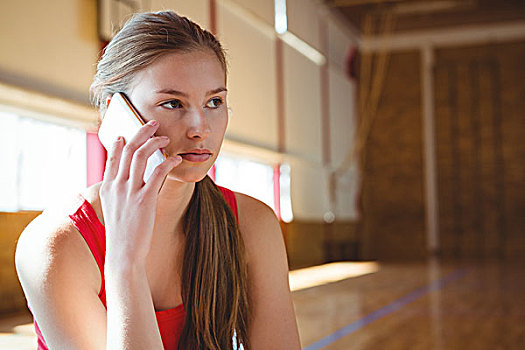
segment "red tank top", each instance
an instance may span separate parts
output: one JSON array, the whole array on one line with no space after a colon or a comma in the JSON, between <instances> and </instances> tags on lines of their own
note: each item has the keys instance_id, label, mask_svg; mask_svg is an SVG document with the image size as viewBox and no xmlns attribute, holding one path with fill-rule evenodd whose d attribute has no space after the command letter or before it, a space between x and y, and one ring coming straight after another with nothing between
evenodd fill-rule
<instances>
[{"instance_id":1,"label":"red tank top","mask_svg":"<svg viewBox=\"0 0 525 350\"><path fill-rule=\"evenodd\" d=\"M104 275L104 264L106 247L105 234L105 228L99 220L94 209L86 199L79 195L81 204L74 214L69 216L75 226L84 238L90 249L97 263L100 270L102 280L101 289L98 295L105 308L106 306L106 299ZM164 348L172 350L177 349L179 339L183 328L185 316L184 311L184 306L181 304L174 308L155 312ZM232 209L238 221L238 213L236 200L234 194L231 190L217 186ZM38 350L49 350L35 319L34 323L38 344Z\"/></svg>"}]
</instances>

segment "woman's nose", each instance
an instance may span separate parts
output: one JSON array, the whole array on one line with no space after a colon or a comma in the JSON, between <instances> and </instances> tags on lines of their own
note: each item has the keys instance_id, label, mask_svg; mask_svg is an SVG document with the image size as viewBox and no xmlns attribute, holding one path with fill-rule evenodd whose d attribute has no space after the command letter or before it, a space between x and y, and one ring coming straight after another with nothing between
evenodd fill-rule
<instances>
[{"instance_id":1,"label":"woman's nose","mask_svg":"<svg viewBox=\"0 0 525 350\"><path fill-rule=\"evenodd\" d=\"M200 109L192 109L188 112L187 119L188 123L187 128L187 137L193 139L204 139L208 136L211 131L209 121L204 110Z\"/></svg>"}]
</instances>

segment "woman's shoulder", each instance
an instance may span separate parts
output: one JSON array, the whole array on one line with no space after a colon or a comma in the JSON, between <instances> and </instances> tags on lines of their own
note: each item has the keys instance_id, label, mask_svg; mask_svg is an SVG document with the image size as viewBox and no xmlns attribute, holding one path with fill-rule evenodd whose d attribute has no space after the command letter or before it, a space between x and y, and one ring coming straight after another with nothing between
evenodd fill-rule
<instances>
[{"instance_id":1,"label":"woman's shoulder","mask_svg":"<svg viewBox=\"0 0 525 350\"><path fill-rule=\"evenodd\" d=\"M270 220L268 221L278 220L272 208L265 203L260 200L246 194L238 192L233 191L237 204L239 212L239 220L244 222L245 224L249 222L253 222L254 219L259 218L260 221L264 222Z\"/></svg>"},{"instance_id":2,"label":"woman's shoulder","mask_svg":"<svg viewBox=\"0 0 525 350\"><path fill-rule=\"evenodd\" d=\"M96 275L87 271L93 271L96 265L92 266L92 259L88 248L69 216L77 210L80 202L79 193L63 195L54 205L47 208L25 227L18 240L15 255L15 261L19 277L27 282L39 284L48 281L51 275L60 275L66 271L75 272L84 271L84 275L87 280L96 280Z\"/></svg>"},{"instance_id":3,"label":"woman's shoulder","mask_svg":"<svg viewBox=\"0 0 525 350\"><path fill-rule=\"evenodd\" d=\"M271 250L276 248L280 249L284 248L284 244L281 227L278 219L272 208L263 202L246 194L234 192L237 202L239 217L239 226L249 258L254 255L265 255Z\"/></svg>"},{"instance_id":4,"label":"woman's shoulder","mask_svg":"<svg viewBox=\"0 0 525 350\"><path fill-rule=\"evenodd\" d=\"M53 203L44 209L40 215L39 215L26 226L20 236L19 241L47 242L44 246L51 245L55 246L60 242L64 241L74 233L75 227L68 215L74 214L78 209L82 203L82 197L89 196L89 188L79 192L58 194ZM38 246L33 243L33 247Z\"/></svg>"}]
</instances>

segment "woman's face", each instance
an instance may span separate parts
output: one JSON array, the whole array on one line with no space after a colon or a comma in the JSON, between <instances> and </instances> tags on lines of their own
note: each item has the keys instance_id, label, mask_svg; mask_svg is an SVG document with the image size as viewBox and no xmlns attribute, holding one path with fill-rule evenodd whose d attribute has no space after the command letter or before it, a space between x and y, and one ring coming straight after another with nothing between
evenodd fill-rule
<instances>
[{"instance_id":1,"label":"woman's face","mask_svg":"<svg viewBox=\"0 0 525 350\"><path fill-rule=\"evenodd\" d=\"M167 178L185 182L197 182L203 178L216 160L223 140L228 121L228 115L226 101L226 93L225 73L215 54L211 51L195 51L186 53L170 53L162 56L145 69L139 72L134 79L130 90L127 94L133 104L146 122L153 119L158 121L160 125L156 133L157 136L169 136L171 143L164 149L171 157L182 153L183 160L181 164L173 169ZM206 152L212 155L200 154L202 155L190 154L196 152Z\"/></svg>"}]
</instances>

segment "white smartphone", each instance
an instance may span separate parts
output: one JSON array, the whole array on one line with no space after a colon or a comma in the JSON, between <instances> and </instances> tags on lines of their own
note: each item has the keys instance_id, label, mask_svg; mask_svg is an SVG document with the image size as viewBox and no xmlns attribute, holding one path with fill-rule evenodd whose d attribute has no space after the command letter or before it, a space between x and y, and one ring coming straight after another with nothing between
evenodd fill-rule
<instances>
[{"instance_id":1,"label":"white smartphone","mask_svg":"<svg viewBox=\"0 0 525 350\"><path fill-rule=\"evenodd\" d=\"M127 97L122 93L115 93L112 97L103 119L99 128L98 135L99 139L108 152L118 136L122 136L127 143L145 123L138 112L133 106ZM162 148L155 151L148 159L143 179L146 184L155 168L167 158L166 152Z\"/></svg>"}]
</instances>

